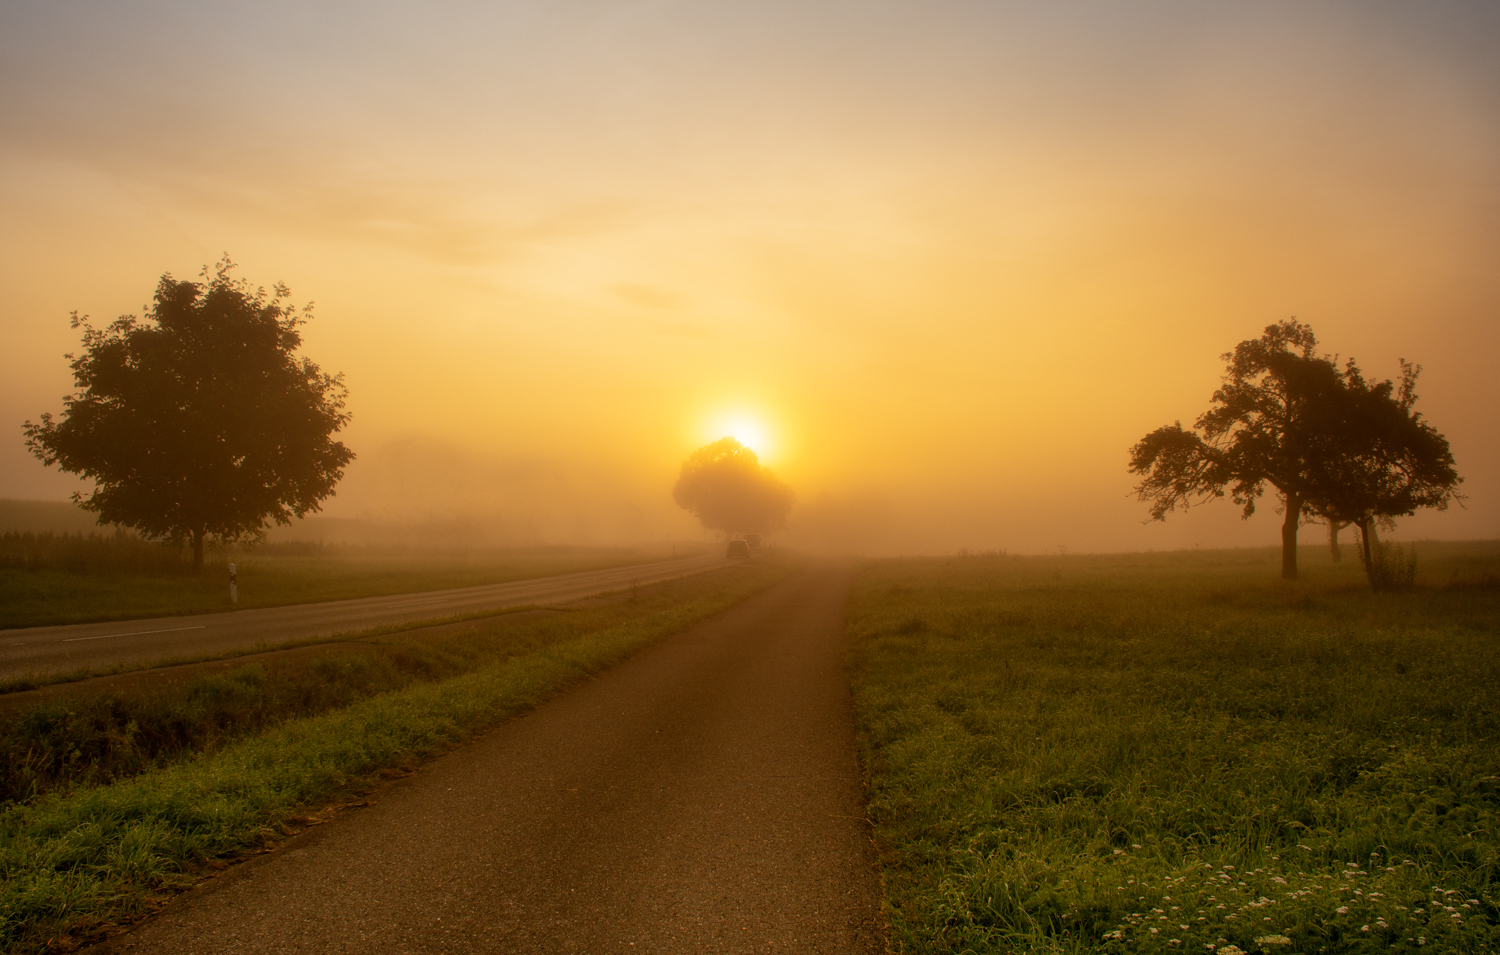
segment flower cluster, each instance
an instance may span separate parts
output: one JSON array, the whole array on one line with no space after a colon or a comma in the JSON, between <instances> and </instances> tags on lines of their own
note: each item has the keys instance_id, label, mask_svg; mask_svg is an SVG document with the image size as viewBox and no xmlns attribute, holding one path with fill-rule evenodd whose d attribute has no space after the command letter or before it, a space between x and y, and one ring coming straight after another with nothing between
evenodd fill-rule
<instances>
[{"instance_id":1,"label":"flower cluster","mask_svg":"<svg viewBox=\"0 0 1500 955\"><path fill-rule=\"evenodd\" d=\"M1137 870L1141 877L1124 877L1112 891L1119 921L1103 934L1101 951L1124 953L1192 951L1209 955L1243 955L1254 952L1416 951L1432 944L1444 951L1482 946L1491 933L1496 901L1481 893L1421 884L1421 868L1408 860L1384 865L1347 863L1338 868L1300 867L1273 854L1266 865L1243 871L1234 865L1195 862L1153 879L1128 857L1111 859L1123 874Z\"/></svg>"}]
</instances>

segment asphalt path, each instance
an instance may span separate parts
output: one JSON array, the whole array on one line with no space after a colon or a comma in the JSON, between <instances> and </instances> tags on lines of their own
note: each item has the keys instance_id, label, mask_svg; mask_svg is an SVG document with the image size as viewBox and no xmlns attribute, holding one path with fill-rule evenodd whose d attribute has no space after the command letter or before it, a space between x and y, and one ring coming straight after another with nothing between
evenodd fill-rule
<instances>
[{"instance_id":1,"label":"asphalt path","mask_svg":"<svg viewBox=\"0 0 1500 955\"><path fill-rule=\"evenodd\" d=\"M150 921L91 950L95 953L254 953L884 953L879 920L880 886L864 810L845 660L843 617L849 570L826 566L807 569L715 618L657 645L570 692L377 792L369 806L340 816L179 896Z\"/></svg>"},{"instance_id":2,"label":"asphalt path","mask_svg":"<svg viewBox=\"0 0 1500 955\"><path fill-rule=\"evenodd\" d=\"M723 567L730 562L721 557L704 557L634 565L456 589L198 615L61 626L0 630L0 679L37 676L217 654L399 624L438 619L517 606L563 603L633 586L657 583Z\"/></svg>"}]
</instances>

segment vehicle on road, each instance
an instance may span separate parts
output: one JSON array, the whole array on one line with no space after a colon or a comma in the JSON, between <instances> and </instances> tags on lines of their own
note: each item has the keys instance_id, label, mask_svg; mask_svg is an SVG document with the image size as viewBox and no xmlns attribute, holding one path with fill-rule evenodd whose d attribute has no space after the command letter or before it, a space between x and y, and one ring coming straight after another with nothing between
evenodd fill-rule
<instances>
[{"instance_id":1,"label":"vehicle on road","mask_svg":"<svg viewBox=\"0 0 1500 955\"><path fill-rule=\"evenodd\" d=\"M726 549L726 558L749 558L751 555L750 545L743 539L735 539L728 542Z\"/></svg>"}]
</instances>

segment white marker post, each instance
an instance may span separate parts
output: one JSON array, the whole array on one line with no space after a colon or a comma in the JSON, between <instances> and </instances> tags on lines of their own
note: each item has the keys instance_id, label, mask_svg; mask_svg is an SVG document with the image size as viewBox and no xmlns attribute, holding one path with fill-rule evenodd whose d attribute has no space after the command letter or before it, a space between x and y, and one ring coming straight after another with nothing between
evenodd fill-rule
<instances>
[{"instance_id":1,"label":"white marker post","mask_svg":"<svg viewBox=\"0 0 1500 955\"><path fill-rule=\"evenodd\" d=\"M237 604L237 583L236 566L233 562L229 564L230 580L230 598L232 604Z\"/></svg>"}]
</instances>

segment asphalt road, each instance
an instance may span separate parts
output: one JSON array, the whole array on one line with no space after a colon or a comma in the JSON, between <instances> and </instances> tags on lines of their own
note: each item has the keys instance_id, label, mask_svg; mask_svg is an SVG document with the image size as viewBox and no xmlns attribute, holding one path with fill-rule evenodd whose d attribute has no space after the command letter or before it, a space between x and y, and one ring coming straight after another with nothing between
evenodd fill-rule
<instances>
[{"instance_id":1,"label":"asphalt road","mask_svg":"<svg viewBox=\"0 0 1500 955\"><path fill-rule=\"evenodd\" d=\"M148 923L90 950L96 955L218 953L766 953L883 953L879 920L880 886L864 812L844 654L843 613L849 578L847 569L825 566L804 571L706 623L657 645L565 695L377 792L370 806L343 815L178 897Z\"/></svg>"},{"instance_id":2,"label":"asphalt road","mask_svg":"<svg viewBox=\"0 0 1500 955\"><path fill-rule=\"evenodd\" d=\"M523 605L561 603L627 587L664 581L723 567L730 562L721 557L704 557L612 568L466 588L220 613L62 626L0 630L0 679L47 674L215 654L396 624L428 620Z\"/></svg>"}]
</instances>

